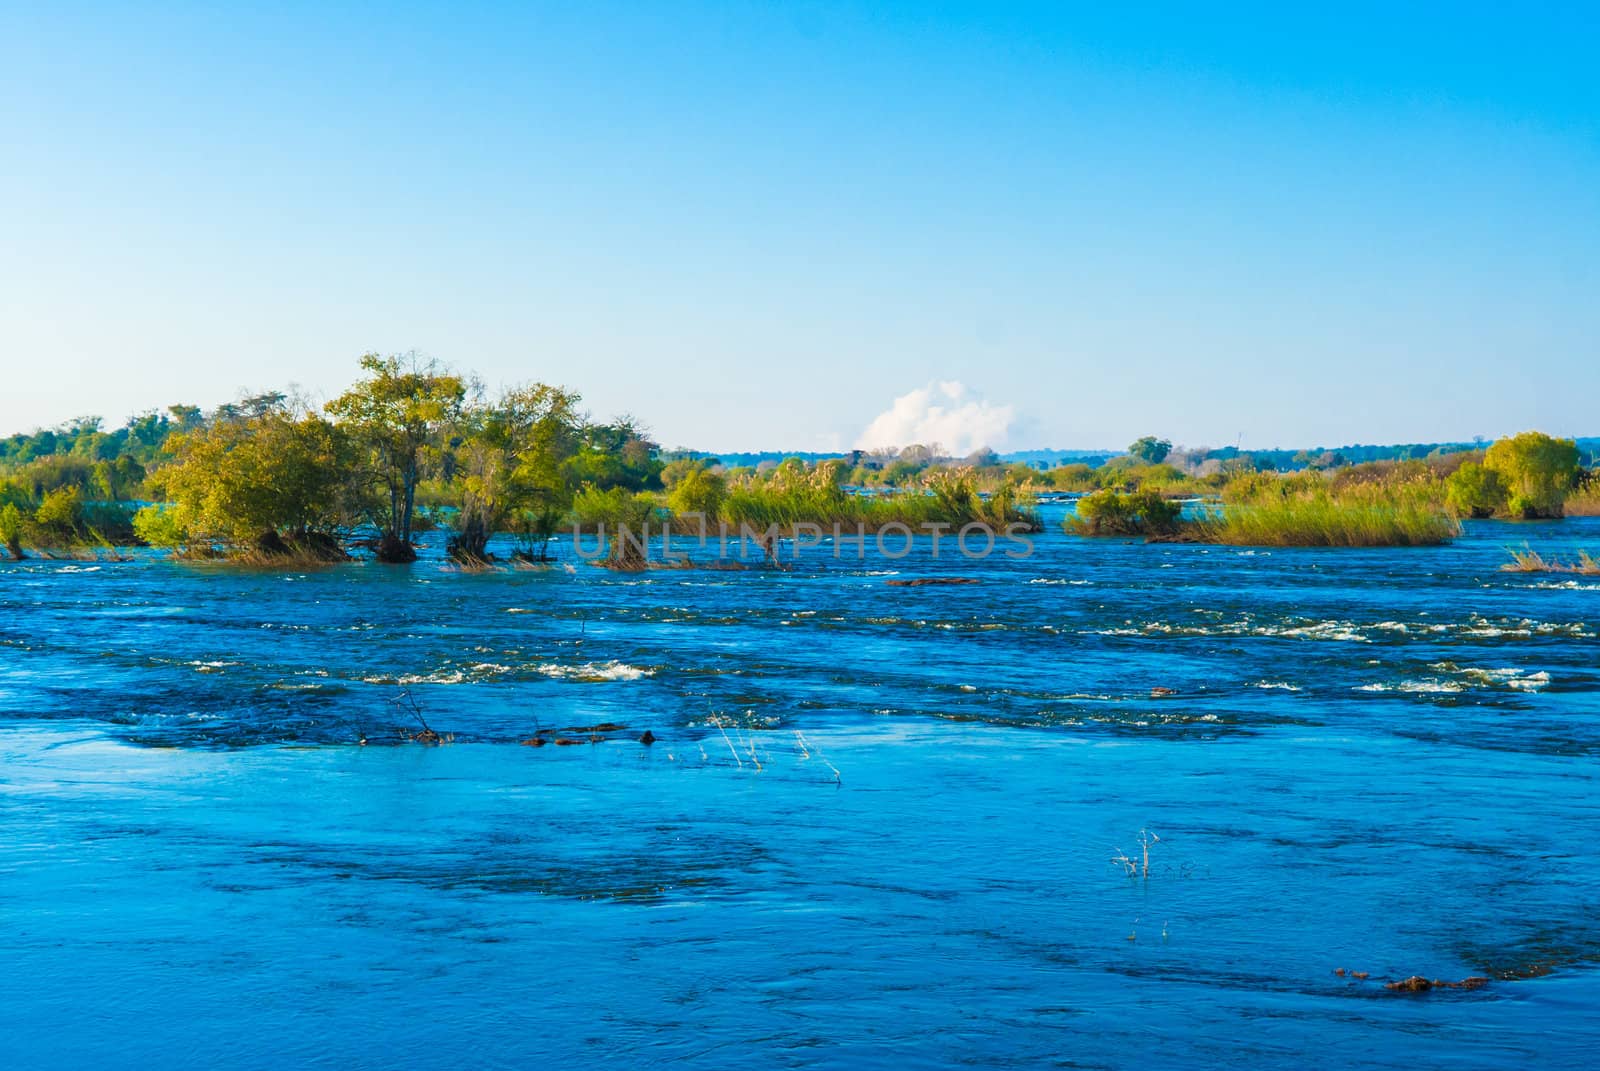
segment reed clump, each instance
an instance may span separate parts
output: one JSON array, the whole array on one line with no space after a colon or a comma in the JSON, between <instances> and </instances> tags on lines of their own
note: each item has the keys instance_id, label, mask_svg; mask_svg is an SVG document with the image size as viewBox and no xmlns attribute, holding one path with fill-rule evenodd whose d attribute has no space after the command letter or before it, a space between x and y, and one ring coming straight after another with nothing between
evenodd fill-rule
<instances>
[{"instance_id":1,"label":"reed clump","mask_svg":"<svg viewBox=\"0 0 1600 1071\"><path fill-rule=\"evenodd\" d=\"M1004 484L986 496L979 492L977 474L969 467L942 469L931 472L920 487L872 495L851 494L841 483L842 471L836 463L825 462L814 467L785 463L766 477L745 477L728 489L715 518L733 527L744 525L763 531L773 526L790 531L795 525L808 524L877 531L891 524L903 524L915 529L924 524L944 524L956 529L975 522L1002 531L1013 525L1020 531L1037 531L1041 526L1030 497L1013 484Z\"/></svg>"},{"instance_id":2,"label":"reed clump","mask_svg":"<svg viewBox=\"0 0 1600 1071\"><path fill-rule=\"evenodd\" d=\"M1423 479L1394 482L1354 483L1337 489L1316 477L1263 481L1233 493L1221 508L1212 509L1193 522L1193 535L1204 541L1227 545L1281 547L1369 547L1442 545L1460 534L1460 522L1449 507L1437 482Z\"/></svg>"},{"instance_id":3,"label":"reed clump","mask_svg":"<svg viewBox=\"0 0 1600 1071\"><path fill-rule=\"evenodd\" d=\"M1509 549L1512 561L1501 565L1501 571L1529 573L1565 573L1592 576L1600 575L1600 559L1596 559L1586 550L1580 550L1576 561L1568 562L1553 558L1548 560L1535 551L1525 547L1523 550Z\"/></svg>"},{"instance_id":4,"label":"reed clump","mask_svg":"<svg viewBox=\"0 0 1600 1071\"><path fill-rule=\"evenodd\" d=\"M1569 517L1600 517L1600 478L1589 478L1581 486L1567 494L1563 504L1563 515Z\"/></svg>"}]
</instances>

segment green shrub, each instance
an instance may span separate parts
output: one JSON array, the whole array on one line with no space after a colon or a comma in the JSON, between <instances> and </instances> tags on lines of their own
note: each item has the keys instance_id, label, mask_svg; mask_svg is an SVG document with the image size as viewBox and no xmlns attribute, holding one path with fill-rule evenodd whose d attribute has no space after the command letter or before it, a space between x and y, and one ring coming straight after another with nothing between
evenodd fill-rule
<instances>
[{"instance_id":1,"label":"green shrub","mask_svg":"<svg viewBox=\"0 0 1600 1071\"><path fill-rule=\"evenodd\" d=\"M1478 463L1469 461L1462 464L1446 481L1447 501L1458 516L1482 518L1490 517L1505 510L1508 502L1507 490L1498 473Z\"/></svg>"},{"instance_id":2,"label":"green shrub","mask_svg":"<svg viewBox=\"0 0 1600 1071\"><path fill-rule=\"evenodd\" d=\"M7 503L0 511L0 543L4 545L13 558L19 560L23 557L22 544L22 536L24 525L24 519L21 512L14 503Z\"/></svg>"},{"instance_id":3,"label":"green shrub","mask_svg":"<svg viewBox=\"0 0 1600 1071\"><path fill-rule=\"evenodd\" d=\"M1565 496L1578 476L1579 454L1574 440L1556 439L1538 432L1531 431L1492 443L1485 456L1484 467L1494 471L1507 488L1506 511L1509 515L1526 519L1562 516Z\"/></svg>"},{"instance_id":4,"label":"green shrub","mask_svg":"<svg viewBox=\"0 0 1600 1071\"><path fill-rule=\"evenodd\" d=\"M1107 489L1087 495L1076 502L1076 517L1067 519L1066 528L1077 534L1093 536L1173 535L1180 530L1182 508L1179 503L1168 501L1152 491L1120 492Z\"/></svg>"},{"instance_id":5,"label":"green shrub","mask_svg":"<svg viewBox=\"0 0 1600 1071\"><path fill-rule=\"evenodd\" d=\"M35 520L37 524L55 534L66 535L76 532L81 522L83 508L82 495L78 487L62 487L47 493L35 514Z\"/></svg>"},{"instance_id":6,"label":"green shrub","mask_svg":"<svg viewBox=\"0 0 1600 1071\"><path fill-rule=\"evenodd\" d=\"M138 539L153 547L175 549L187 544L188 534L182 525L175 510L164 506L151 505L141 508L133 517L132 524L133 530Z\"/></svg>"}]
</instances>

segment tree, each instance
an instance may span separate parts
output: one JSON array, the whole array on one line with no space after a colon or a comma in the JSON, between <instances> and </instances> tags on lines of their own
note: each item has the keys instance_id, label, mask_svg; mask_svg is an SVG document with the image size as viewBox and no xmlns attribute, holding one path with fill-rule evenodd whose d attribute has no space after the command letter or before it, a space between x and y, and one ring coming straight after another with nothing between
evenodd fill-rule
<instances>
[{"instance_id":1,"label":"tree","mask_svg":"<svg viewBox=\"0 0 1600 1071\"><path fill-rule=\"evenodd\" d=\"M631 417L623 416L607 424L588 424L582 428L580 449L564 464L564 474L570 487L579 487L591 484L601 489L620 487L633 491L659 489L665 464L659 458L659 446L651 439L649 431Z\"/></svg>"},{"instance_id":2,"label":"tree","mask_svg":"<svg viewBox=\"0 0 1600 1071\"><path fill-rule=\"evenodd\" d=\"M68 538L77 533L82 517L82 495L80 489L74 486L58 488L46 494L35 514L35 522L56 536Z\"/></svg>"},{"instance_id":3,"label":"tree","mask_svg":"<svg viewBox=\"0 0 1600 1071\"><path fill-rule=\"evenodd\" d=\"M1463 462L1446 480L1447 501L1458 516L1482 518L1490 517L1505 510L1508 498L1507 490L1498 473L1476 462Z\"/></svg>"},{"instance_id":4,"label":"tree","mask_svg":"<svg viewBox=\"0 0 1600 1071\"><path fill-rule=\"evenodd\" d=\"M1557 439L1534 430L1506 439L1498 440L1488 448L1484 460L1484 467L1495 472L1507 490L1506 511L1512 516L1527 519L1562 516L1566 493L1573 485L1578 473L1578 451L1574 440Z\"/></svg>"},{"instance_id":5,"label":"tree","mask_svg":"<svg viewBox=\"0 0 1600 1071\"><path fill-rule=\"evenodd\" d=\"M488 561L487 542L508 520L527 544L522 550L531 558L533 540L547 541L571 498L561 465L575 452L580 435L579 394L565 389L537 383L505 391L495 404L470 407L461 421L467 430L458 447L456 473L461 486L462 505L448 551L454 559L468 564Z\"/></svg>"},{"instance_id":6,"label":"tree","mask_svg":"<svg viewBox=\"0 0 1600 1071\"><path fill-rule=\"evenodd\" d=\"M380 490L378 504L371 517L380 534L378 560L397 564L415 561L416 554L411 542L417 483L441 455L445 433L459 421L466 389L461 377L446 373L438 363L413 354L384 357L369 353L359 360L368 377L325 406L328 412L338 418L346 431L370 454L372 484Z\"/></svg>"},{"instance_id":7,"label":"tree","mask_svg":"<svg viewBox=\"0 0 1600 1071\"><path fill-rule=\"evenodd\" d=\"M169 516L158 518L142 510L136 531L149 542L170 546L174 532L189 541L221 542L233 547L249 547L268 555L284 554L295 548L331 558L342 556L337 533L358 515L362 504L349 479L357 464L357 451L348 433L316 414L294 415L281 406L258 416L223 420L193 431L175 433L169 441L175 462L159 470L151 480L173 503Z\"/></svg>"},{"instance_id":8,"label":"tree","mask_svg":"<svg viewBox=\"0 0 1600 1071\"><path fill-rule=\"evenodd\" d=\"M668 506L675 515L699 514L710 522L716 519L727 492L726 480L721 476L712 472L704 462L694 462L690 468L678 474L668 494Z\"/></svg>"},{"instance_id":9,"label":"tree","mask_svg":"<svg viewBox=\"0 0 1600 1071\"><path fill-rule=\"evenodd\" d=\"M21 512L14 503L7 503L0 511L0 543L3 543L14 560L22 560L24 556L21 540L24 522Z\"/></svg>"},{"instance_id":10,"label":"tree","mask_svg":"<svg viewBox=\"0 0 1600 1071\"><path fill-rule=\"evenodd\" d=\"M1128 449L1128 454L1145 464L1158 464L1164 460L1172 449L1172 444L1169 440L1161 439L1151 436L1143 436L1130 445Z\"/></svg>"}]
</instances>

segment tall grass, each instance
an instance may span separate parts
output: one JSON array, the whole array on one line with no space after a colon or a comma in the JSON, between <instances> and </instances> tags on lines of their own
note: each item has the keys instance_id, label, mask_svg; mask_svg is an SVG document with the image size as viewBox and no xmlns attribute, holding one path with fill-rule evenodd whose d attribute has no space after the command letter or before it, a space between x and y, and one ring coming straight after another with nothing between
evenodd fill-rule
<instances>
[{"instance_id":1,"label":"tall grass","mask_svg":"<svg viewBox=\"0 0 1600 1071\"><path fill-rule=\"evenodd\" d=\"M1419 480L1396 483L1369 483L1350 485L1338 490L1306 480L1291 480L1279 487L1261 486L1194 522L1194 534L1202 540L1228 545L1282 547L1359 547L1439 545L1460 534L1460 523L1446 505L1439 483Z\"/></svg>"},{"instance_id":2,"label":"tall grass","mask_svg":"<svg viewBox=\"0 0 1600 1071\"><path fill-rule=\"evenodd\" d=\"M1036 531L1040 522L1029 498L1008 484L985 497L978 492L976 474L970 469L945 469L932 472L921 487L885 494L855 495L840 486L828 465L811 469L781 468L765 479L747 478L729 489L715 518L733 526L746 525L761 531L775 525L782 531L804 523L875 531L895 522L916 529L923 524L946 524L956 528L976 522L1001 530L1012 523Z\"/></svg>"},{"instance_id":3,"label":"tall grass","mask_svg":"<svg viewBox=\"0 0 1600 1071\"><path fill-rule=\"evenodd\" d=\"M1600 516L1600 479L1591 478L1567 494L1563 504L1563 514L1568 517L1591 517Z\"/></svg>"},{"instance_id":4,"label":"tall grass","mask_svg":"<svg viewBox=\"0 0 1600 1071\"><path fill-rule=\"evenodd\" d=\"M1600 559L1596 559L1586 550L1581 550L1576 562L1565 562L1558 559L1545 559L1537 552L1525 547L1521 552L1512 548L1509 552L1513 560L1501 566L1502 571L1533 573L1572 573L1584 575L1600 575Z\"/></svg>"}]
</instances>

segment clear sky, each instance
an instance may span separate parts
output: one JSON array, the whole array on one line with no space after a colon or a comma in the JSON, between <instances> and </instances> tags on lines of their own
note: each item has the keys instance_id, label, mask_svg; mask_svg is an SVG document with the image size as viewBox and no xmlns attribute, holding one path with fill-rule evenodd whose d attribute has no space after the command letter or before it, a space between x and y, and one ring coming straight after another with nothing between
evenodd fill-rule
<instances>
[{"instance_id":1,"label":"clear sky","mask_svg":"<svg viewBox=\"0 0 1600 1071\"><path fill-rule=\"evenodd\" d=\"M419 350L498 383L540 378L579 388L596 416L634 412L667 444L725 449L837 449L931 398L938 428L970 406L983 435L1006 447L1119 445L1151 432L1191 445L1297 446L1486 437L1529 428L1600 435L1600 15L1592 5L1187 7L1002 3L342 5L0 5L0 433L183 402L207 405L290 381L327 396L354 377L360 352Z\"/></svg>"}]
</instances>

